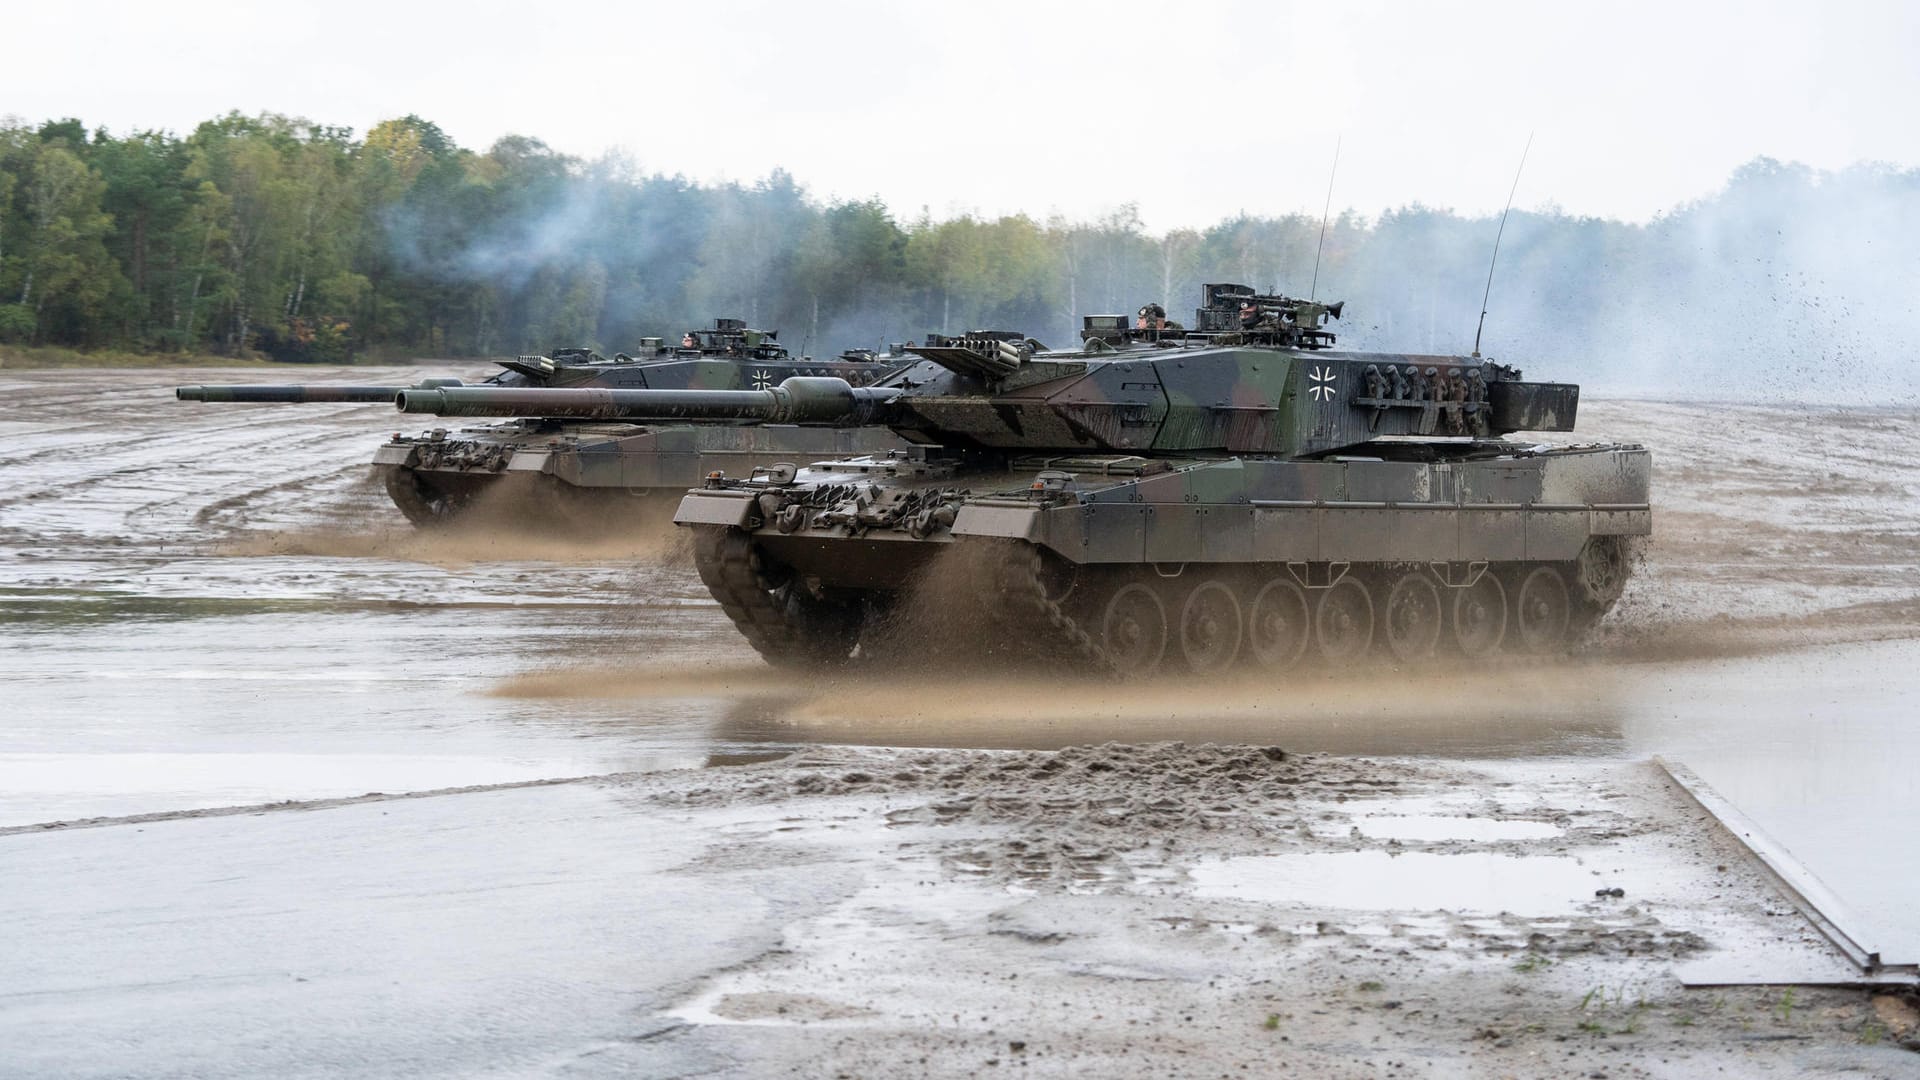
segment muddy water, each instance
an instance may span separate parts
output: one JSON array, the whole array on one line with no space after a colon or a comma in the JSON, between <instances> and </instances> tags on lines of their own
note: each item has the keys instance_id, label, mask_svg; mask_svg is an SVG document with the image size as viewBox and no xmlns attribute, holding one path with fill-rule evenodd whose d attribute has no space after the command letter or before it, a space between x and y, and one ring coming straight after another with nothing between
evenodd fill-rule
<instances>
[{"instance_id":1,"label":"muddy water","mask_svg":"<svg viewBox=\"0 0 1920 1080\"><path fill-rule=\"evenodd\" d=\"M372 447L404 422L384 406L210 406L171 400L174 382L261 381L260 372L0 373L9 408L0 441L0 824L715 764L813 742L926 746L1045 747L1120 739L1234 740L1347 753L1459 756L1670 756L1693 767L1857 906L1888 954L1920 958L1920 934L1900 914L1920 899L1920 847L1897 839L1920 808L1912 766L1919 748L1920 472L1902 463L1920 429L1912 413L1831 413L1631 403L1589 404L1583 424L1592 436L1641 439L1659 452L1659 535L1632 590L1591 654L1578 663L1507 665L1495 671L1369 669L1273 685L1255 680L1103 688L1038 676L947 678L926 673L799 678L762 667L727 626L670 544L475 533L429 540L412 533L365 476ZM309 378L412 381L420 370L301 371ZM1383 820L1376 827L1417 834L1432 823Z\"/></svg>"}]
</instances>

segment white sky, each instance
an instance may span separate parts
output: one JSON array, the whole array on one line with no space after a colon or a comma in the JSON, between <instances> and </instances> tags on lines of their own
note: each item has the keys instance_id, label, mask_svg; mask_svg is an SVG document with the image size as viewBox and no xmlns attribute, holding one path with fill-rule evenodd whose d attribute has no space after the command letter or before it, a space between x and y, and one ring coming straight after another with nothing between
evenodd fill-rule
<instances>
[{"instance_id":1,"label":"white sky","mask_svg":"<svg viewBox=\"0 0 1920 1080\"><path fill-rule=\"evenodd\" d=\"M182 132L226 110L285 112L364 131L380 119L417 112L476 150L505 133L529 134L584 158L621 147L645 170L748 181L783 166L818 196L881 197L902 217L970 211L1093 216L1133 201L1151 229L1209 223L1234 213L1319 212L1336 137L1344 141L1334 202L1369 214L1414 201L1466 211L1498 210L1529 131L1536 135L1517 205L1638 219L1717 189L1736 166L1760 154L1832 169L1865 159L1920 166L1920 4L1899 1L1835 3L1538 2L1530 3L1012 3L598 2L583 0L409 4L402 0L244 3L65 0L10 6L0 81L0 112L36 121L72 115L120 133L153 126Z\"/></svg>"}]
</instances>

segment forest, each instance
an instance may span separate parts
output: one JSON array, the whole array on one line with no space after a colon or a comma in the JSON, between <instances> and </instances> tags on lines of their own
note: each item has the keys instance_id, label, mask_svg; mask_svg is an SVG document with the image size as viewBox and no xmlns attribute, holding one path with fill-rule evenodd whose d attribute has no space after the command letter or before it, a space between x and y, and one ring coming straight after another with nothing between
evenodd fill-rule
<instances>
[{"instance_id":1,"label":"forest","mask_svg":"<svg viewBox=\"0 0 1920 1080\"><path fill-rule=\"evenodd\" d=\"M1202 228L1149 233L1129 205L1092 219L905 215L877 200L822 200L779 169L754 183L702 183L646 170L622 155L580 160L520 135L471 151L416 115L381 122L363 134L298 118L230 113L188 133L89 131L81 120L0 121L0 343L333 362L517 354L583 344L609 353L730 315L773 330L795 351L819 354L977 328L1018 329L1053 344L1072 342L1080 313L1124 312L1158 300L1179 318L1207 280L1348 301L1340 345L1417 353L1471 350L1499 218L1413 204L1368 217L1348 210L1324 224L1316 212L1237 217ZM1912 400L1920 315L1920 171L1866 163L1830 173L1759 157L1734 172L1721 190L1642 223L1574 216L1551 207L1514 211L1504 233L1482 351L1550 376L1628 391L1843 400Z\"/></svg>"}]
</instances>

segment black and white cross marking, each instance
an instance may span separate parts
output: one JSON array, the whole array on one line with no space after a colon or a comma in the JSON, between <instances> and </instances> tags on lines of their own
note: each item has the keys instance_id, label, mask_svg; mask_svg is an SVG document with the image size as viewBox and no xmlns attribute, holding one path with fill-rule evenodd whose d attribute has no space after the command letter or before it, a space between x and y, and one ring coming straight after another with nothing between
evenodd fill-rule
<instances>
[{"instance_id":1,"label":"black and white cross marking","mask_svg":"<svg viewBox=\"0 0 1920 1080\"><path fill-rule=\"evenodd\" d=\"M1310 394L1318 401L1329 401L1334 397L1336 376L1334 370L1328 367L1321 366L1315 368L1309 375L1312 384L1308 389Z\"/></svg>"}]
</instances>

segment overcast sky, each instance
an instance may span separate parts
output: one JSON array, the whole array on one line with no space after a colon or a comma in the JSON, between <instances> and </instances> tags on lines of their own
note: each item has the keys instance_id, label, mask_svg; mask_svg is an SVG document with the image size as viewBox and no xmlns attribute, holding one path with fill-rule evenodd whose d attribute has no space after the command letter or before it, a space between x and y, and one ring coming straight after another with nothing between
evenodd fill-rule
<instances>
[{"instance_id":1,"label":"overcast sky","mask_svg":"<svg viewBox=\"0 0 1920 1080\"><path fill-rule=\"evenodd\" d=\"M1337 138L1343 142L1333 202L1370 214L1415 201L1465 211L1499 210L1529 131L1535 136L1517 204L1637 219L1716 190L1736 166L1760 154L1833 169L1864 159L1920 166L1920 3L1873 3L1046 3L597 2L582 0L408 4L399 0L253 3L67 1L11 7L0 77L0 112L36 121L72 115L120 133L152 126L180 131L231 109L289 113L356 129L411 111L438 123L463 145L482 150L502 133L523 133L588 159L619 147L646 170L749 181L783 166L820 197L881 197L901 215L1014 212L1092 217L1132 201L1152 229L1209 223L1229 214L1319 211Z\"/></svg>"}]
</instances>

